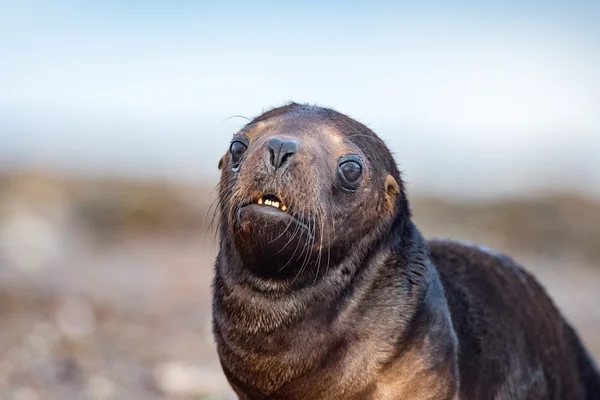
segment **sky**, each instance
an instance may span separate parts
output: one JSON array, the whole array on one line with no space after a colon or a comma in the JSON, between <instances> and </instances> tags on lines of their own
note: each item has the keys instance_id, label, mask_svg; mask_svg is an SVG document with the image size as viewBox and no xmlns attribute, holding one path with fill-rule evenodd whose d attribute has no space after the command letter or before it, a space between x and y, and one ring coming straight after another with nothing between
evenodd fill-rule
<instances>
[{"instance_id":1,"label":"sky","mask_svg":"<svg viewBox=\"0 0 600 400\"><path fill-rule=\"evenodd\" d=\"M572 189L600 196L600 1L415 2L298 2L108 1L98 2L0 1L0 168L33 167L88 174L111 174L211 182L217 180L217 161L227 148L231 135L246 122L239 115L250 118L269 108L292 100L332 107L367 124L390 145L409 185L415 190L450 196L501 196L540 190Z\"/></svg>"}]
</instances>

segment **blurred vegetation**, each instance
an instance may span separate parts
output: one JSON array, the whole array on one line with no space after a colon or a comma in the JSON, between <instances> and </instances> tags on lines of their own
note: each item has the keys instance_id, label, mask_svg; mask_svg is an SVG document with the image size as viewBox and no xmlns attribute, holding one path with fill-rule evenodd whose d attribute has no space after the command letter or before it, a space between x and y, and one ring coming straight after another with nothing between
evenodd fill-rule
<instances>
[{"instance_id":1,"label":"blurred vegetation","mask_svg":"<svg viewBox=\"0 0 600 400\"><path fill-rule=\"evenodd\" d=\"M174 231L205 232L213 217L214 207L210 210L216 195L212 185L179 185L160 182L134 182L111 179L77 179L45 174L19 173L5 173L0 176L0 201L5 205L13 200L21 206L36 207L55 203L72 216L76 224L100 238L128 235L161 234ZM570 193L562 193L501 200L465 201L449 200L417 195L410 197L416 222L427 236L442 236L485 243L503 250L535 254L554 258L569 259L600 264L600 202Z\"/></svg>"},{"instance_id":2,"label":"blurred vegetation","mask_svg":"<svg viewBox=\"0 0 600 400\"><path fill-rule=\"evenodd\" d=\"M505 199L500 201L456 202L434 198L416 197L412 203L416 221L426 234L436 235L447 230L451 237L469 240L476 237L478 242L487 242L491 245L517 253L532 254L561 259L574 259L578 261L600 264L600 203L572 194L556 194L550 195L512 199Z\"/></svg>"},{"instance_id":3,"label":"blurred vegetation","mask_svg":"<svg viewBox=\"0 0 600 400\"><path fill-rule=\"evenodd\" d=\"M201 186L177 185L157 182L130 181L102 178L94 179L84 178L80 179L69 177L36 173L0 173L0 200L5 203L15 198L20 202L26 201L30 206L49 202L67 209L83 227L100 236L110 235L156 233L164 231L200 229L211 202L211 191Z\"/></svg>"}]
</instances>

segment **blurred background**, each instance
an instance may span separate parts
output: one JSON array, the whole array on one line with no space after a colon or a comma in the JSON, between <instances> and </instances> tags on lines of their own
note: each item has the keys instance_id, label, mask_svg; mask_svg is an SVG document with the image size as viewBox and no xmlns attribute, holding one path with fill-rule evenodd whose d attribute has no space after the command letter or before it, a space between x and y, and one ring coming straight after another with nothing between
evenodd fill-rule
<instances>
[{"instance_id":1,"label":"blurred background","mask_svg":"<svg viewBox=\"0 0 600 400\"><path fill-rule=\"evenodd\" d=\"M538 277L596 357L600 358L600 17L600 3L591 1L415 2L258 2L0 1L0 399L226 399L233 398L219 367L210 331L210 283L216 243L212 221L218 159L227 149L230 138L245 122L262 111L290 100L333 107L367 124L389 144L404 174L417 222L427 236L450 237L483 244L511 254Z\"/></svg>"}]
</instances>

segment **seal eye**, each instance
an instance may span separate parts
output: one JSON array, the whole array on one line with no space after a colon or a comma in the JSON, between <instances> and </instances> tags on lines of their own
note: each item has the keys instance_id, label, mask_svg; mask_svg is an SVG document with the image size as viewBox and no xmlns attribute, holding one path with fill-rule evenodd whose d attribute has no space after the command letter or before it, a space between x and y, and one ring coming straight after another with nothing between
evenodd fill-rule
<instances>
[{"instance_id":1,"label":"seal eye","mask_svg":"<svg viewBox=\"0 0 600 400\"><path fill-rule=\"evenodd\" d=\"M234 169L238 169L240 161L247 149L246 145L240 141L235 140L231 143L230 147L230 151L231 159L233 166Z\"/></svg>"},{"instance_id":2,"label":"seal eye","mask_svg":"<svg viewBox=\"0 0 600 400\"><path fill-rule=\"evenodd\" d=\"M358 185L360 181L359 179L362 174L362 166L360 160L357 156L349 155L351 156L345 156L340 159L338 166L338 174L340 178L342 185L347 189L355 189Z\"/></svg>"}]
</instances>

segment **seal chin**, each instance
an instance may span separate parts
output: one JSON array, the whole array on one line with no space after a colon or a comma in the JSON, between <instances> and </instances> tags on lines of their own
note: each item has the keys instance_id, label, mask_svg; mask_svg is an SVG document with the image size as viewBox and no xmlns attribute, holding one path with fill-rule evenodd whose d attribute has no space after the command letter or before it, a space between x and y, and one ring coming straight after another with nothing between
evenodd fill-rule
<instances>
[{"instance_id":1,"label":"seal chin","mask_svg":"<svg viewBox=\"0 0 600 400\"><path fill-rule=\"evenodd\" d=\"M309 244L316 244L320 243L315 238L315 227L310 227L295 216L293 212L280 200L274 197L262 196L262 205L258 199L254 202L250 202L239 207L234 219L234 232L233 239L246 267L261 277L280 279L287 279L296 275L295 266L306 262L310 259L313 250Z\"/></svg>"}]
</instances>

